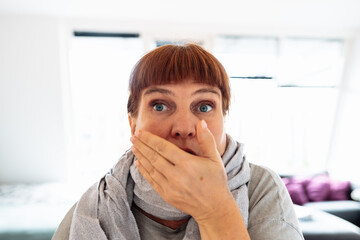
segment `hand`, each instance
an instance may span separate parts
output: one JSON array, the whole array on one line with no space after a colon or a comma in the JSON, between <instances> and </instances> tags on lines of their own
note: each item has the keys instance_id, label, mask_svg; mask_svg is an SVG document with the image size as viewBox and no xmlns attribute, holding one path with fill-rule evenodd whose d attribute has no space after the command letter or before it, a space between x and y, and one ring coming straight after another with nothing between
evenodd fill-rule
<instances>
[{"instance_id":1,"label":"hand","mask_svg":"<svg viewBox=\"0 0 360 240\"><path fill-rule=\"evenodd\" d=\"M198 223L205 222L210 219L218 218L221 213L222 206L226 206L229 202L235 202L227 185L227 177L221 157L217 151L215 139L207 127L204 120L198 122L197 127L197 138L202 152L202 156L196 156L182 150L175 145L161 138L146 131L139 131L131 140L133 144L132 149L138 160L135 162L140 172L159 194L167 202L178 209L191 215Z\"/></svg>"}]
</instances>

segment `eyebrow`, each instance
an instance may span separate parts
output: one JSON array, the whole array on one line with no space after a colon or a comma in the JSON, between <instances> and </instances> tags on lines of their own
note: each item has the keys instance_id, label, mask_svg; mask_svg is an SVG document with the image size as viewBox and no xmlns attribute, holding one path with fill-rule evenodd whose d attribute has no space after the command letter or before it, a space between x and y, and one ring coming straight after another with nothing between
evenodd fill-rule
<instances>
[{"instance_id":1,"label":"eyebrow","mask_svg":"<svg viewBox=\"0 0 360 240\"><path fill-rule=\"evenodd\" d=\"M156 92L159 93L168 95L172 95L172 96L175 94L171 91L166 89L155 87L153 87L149 89L144 92L144 95L148 95Z\"/></svg>"},{"instance_id":2,"label":"eyebrow","mask_svg":"<svg viewBox=\"0 0 360 240\"><path fill-rule=\"evenodd\" d=\"M204 93L213 93L219 96L220 98L220 93L217 91L211 88L203 88L201 89L200 89L196 91L192 94L192 96L197 94Z\"/></svg>"},{"instance_id":3,"label":"eyebrow","mask_svg":"<svg viewBox=\"0 0 360 240\"><path fill-rule=\"evenodd\" d=\"M156 87L152 87L144 92L144 95L148 95L154 93L159 93L173 96L175 95L172 91L162 88ZM219 96L220 98L220 93L217 91L211 88L203 88L199 89L190 95L193 96L197 94L206 93L213 93Z\"/></svg>"}]
</instances>

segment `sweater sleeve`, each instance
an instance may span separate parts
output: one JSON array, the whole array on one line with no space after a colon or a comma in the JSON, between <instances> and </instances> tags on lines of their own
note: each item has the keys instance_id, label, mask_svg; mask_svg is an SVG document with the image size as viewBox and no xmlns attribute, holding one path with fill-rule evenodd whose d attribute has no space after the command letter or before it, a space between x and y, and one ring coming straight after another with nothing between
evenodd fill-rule
<instances>
[{"instance_id":1,"label":"sweater sleeve","mask_svg":"<svg viewBox=\"0 0 360 240\"><path fill-rule=\"evenodd\" d=\"M76 205L75 203L65 216L61 223L60 224L52 238L52 240L68 240L69 238L71 222L72 222L72 218Z\"/></svg>"},{"instance_id":2,"label":"sweater sleeve","mask_svg":"<svg viewBox=\"0 0 360 240\"><path fill-rule=\"evenodd\" d=\"M300 229L298 220L296 216L293 204L289 195L282 181L278 175L271 170L254 164L250 164L251 170L251 176L248 187L249 195L249 219L248 230L251 240L286 240L290 239L295 240L303 240L304 238Z\"/></svg>"}]
</instances>

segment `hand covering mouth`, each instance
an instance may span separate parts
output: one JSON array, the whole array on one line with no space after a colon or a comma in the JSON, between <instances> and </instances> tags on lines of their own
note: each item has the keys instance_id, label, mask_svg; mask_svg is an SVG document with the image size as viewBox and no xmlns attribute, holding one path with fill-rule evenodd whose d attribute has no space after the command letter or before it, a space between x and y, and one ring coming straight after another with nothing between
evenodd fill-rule
<instances>
[{"instance_id":1,"label":"hand covering mouth","mask_svg":"<svg viewBox=\"0 0 360 240\"><path fill-rule=\"evenodd\" d=\"M184 151L189 153L193 155L197 155L194 151L189 148L179 148L182 149Z\"/></svg>"}]
</instances>

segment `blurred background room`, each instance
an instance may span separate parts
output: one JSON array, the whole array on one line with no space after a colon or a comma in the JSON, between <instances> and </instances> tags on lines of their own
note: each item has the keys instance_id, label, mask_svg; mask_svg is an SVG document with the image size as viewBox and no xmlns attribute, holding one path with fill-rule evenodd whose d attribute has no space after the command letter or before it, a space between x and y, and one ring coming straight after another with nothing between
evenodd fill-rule
<instances>
[{"instance_id":1,"label":"blurred background room","mask_svg":"<svg viewBox=\"0 0 360 240\"><path fill-rule=\"evenodd\" d=\"M124 151L130 147L130 135L126 107L128 94L127 85L132 67L143 54L156 47L171 43L196 42L211 52L222 62L230 77L232 96L232 104L226 120L227 132L244 144L248 161L269 167L290 181L294 181L294 177L312 179L320 175L339 183L350 183L350 188L345 190L347 199L329 199L330 189L322 200L348 200L356 204L351 214L358 218L349 221L355 224L360 223L359 188L360 182L360 0L256 0L250 1L222 0L194 1L136 0L132 1L112 0L0 0L0 239L50 239L63 217L84 191L102 177L116 162ZM305 202L296 202L296 193L291 193L294 203L301 205L317 200L308 195ZM304 192L312 190L305 185L300 185Z\"/></svg>"}]
</instances>

